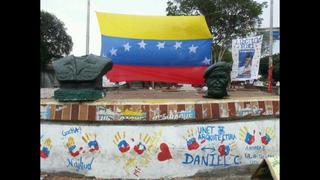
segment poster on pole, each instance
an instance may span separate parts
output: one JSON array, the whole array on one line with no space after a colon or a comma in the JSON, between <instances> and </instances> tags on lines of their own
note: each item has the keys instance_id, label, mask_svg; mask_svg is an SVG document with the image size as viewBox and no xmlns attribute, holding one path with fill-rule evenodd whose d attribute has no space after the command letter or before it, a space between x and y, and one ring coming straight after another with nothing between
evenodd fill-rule
<instances>
[{"instance_id":1,"label":"poster on pole","mask_svg":"<svg viewBox=\"0 0 320 180\"><path fill-rule=\"evenodd\" d=\"M233 63L231 75L231 80L234 81L242 81L258 79L259 66L261 54L261 48L263 36L261 35L262 36L257 36L240 39L234 39L232 42L232 53Z\"/></svg>"}]
</instances>

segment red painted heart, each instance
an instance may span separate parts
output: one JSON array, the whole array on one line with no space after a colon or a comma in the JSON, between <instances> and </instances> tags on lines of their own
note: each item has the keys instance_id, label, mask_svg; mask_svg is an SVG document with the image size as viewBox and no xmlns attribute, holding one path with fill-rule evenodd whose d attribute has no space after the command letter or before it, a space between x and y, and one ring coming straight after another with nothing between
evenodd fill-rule
<instances>
[{"instance_id":1,"label":"red painted heart","mask_svg":"<svg viewBox=\"0 0 320 180\"><path fill-rule=\"evenodd\" d=\"M172 159L171 153L170 153L168 145L164 143L163 142L160 146L160 152L158 154L158 160L161 161L166 161L164 160Z\"/></svg>"}]
</instances>

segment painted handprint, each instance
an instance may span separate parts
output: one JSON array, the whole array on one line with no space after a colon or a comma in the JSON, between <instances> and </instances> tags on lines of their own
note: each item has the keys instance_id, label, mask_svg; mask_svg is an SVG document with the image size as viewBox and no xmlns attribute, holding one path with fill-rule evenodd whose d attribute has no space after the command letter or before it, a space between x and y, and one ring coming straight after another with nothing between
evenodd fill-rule
<instances>
[{"instance_id":1,"label":"painted handprint","mask_svg":"<svg viewBox=\"0 0 320 180\"><path fill-rule=\"evenodd\" d=\"M92 134L85 133L84 137L83 135L82 138L84 141L84 142L88 144L89 150L91 152L99 151L99 146L97 141L96 140L96 134L90 135Z\"/></svg>"},{"instance_id":2,"label":"painted handprint","mask_svg":"<svg viewBox=\"0 0 320 180\"><path fill-rule=\"evenodd\" d=\"M45 140L43 144L43 147L41 144L40 156L45 159L49 156L51 148L52 148L51 140L52 139L49 138L45 139Z\"/></svg>"},{"instance_id":3,"label":"painted handprint","mask_svg":"<svg viewBox=\"0 0 320 180\"><path fill-rule=\"evenodd\" d=\"M219 151L220 156L226 156L230 154L230 151L234 149L236 145L234 142L228 145L226 145L222 142L224 141L222 140L218 148L218 153Z\"/></svg>"},{"instance_id":4,"label":"painted handprint","mask_svg":"<svg viewBox=\"0 0 320 180\"><path fill-rule=\"evenodd\" d=\"M143 153L146 149L145 145L143 143L139 142L138 144L134 146L134 150L138 155L139 153L139 155Z\"/></svg>"},{"instance_id":5,"label":"painted handprint","mask_svg":"<svg viewBox=\"0 0 320 180\"><path fill-rule=\"evenodd\" d=\"M124 153L130 150L130 146L125 139L125 132L122 133L122 137L120 133L121 132L117 132L115 136L113 141L116 146L118 146L118 148L121 153Z\"/></svg>"},{"instance_id":6,"label":"painted handprint","mask_svg":"<svg viewBox=\"0 0 320 180\"><path fill-rule=\"evenodd\" d=\"M250 145L254 143L255 139L255 130L253 130L253 134L250 134L248 128L246 127L244 127L240 129L239 135L241 139L242 140L246 142L246 143Z\"/></svg>"},{"instance_id":7,"label":"painted handprint","mask_svg":"<svg viewBox=\"0 0 320 180\"><path fill-rule=\"evenodd\" d=\"M134 146L134 151L138 154L140 155L141 154L146 150L146 145L151 142L151 137L147 134L143 135L141 132L139 137L140 139L139 143Z\"/></svg>"},{"instance_id":8,"label":"painted handprint","mask_svg":"<svg viewBox=\"0 0 320 180\"><path fill-rule=\"evenodd\" d=\"M78 156L82 150L84 148L80 147L77 151L77 145L76 147L74 139L73 137L69 137L66 145L71 156L74 157Z\"/></svg>"},{"instance_id":9,"label":"painted handprint","mask_svg":"<svg viewBox=\"0 0 320 180\"><path fill-rule=\"evenodd\" d=\"M185 138L187 142L187 146L189 151L198 149L199 147L200 146L195 137L196 137L196 130L195 130L191 128L187 130L187 136L183 138ZM202 139L201 144L205 142L205 140L203 140Z\"/></svg>"},{"instance_id":10,"label":"painted handprint","mask_svg":"<svg viewBox=\"0 0 320 180\"><path fill-rule=\"evenodd\" d=\"M272 139L275 137L274 130L272 128L268 127L265 132L264 135L260 132L259 133L261 137L261 142L266 145L269 144L269 143L271 140Z\"/></svg>"}]
</instances>

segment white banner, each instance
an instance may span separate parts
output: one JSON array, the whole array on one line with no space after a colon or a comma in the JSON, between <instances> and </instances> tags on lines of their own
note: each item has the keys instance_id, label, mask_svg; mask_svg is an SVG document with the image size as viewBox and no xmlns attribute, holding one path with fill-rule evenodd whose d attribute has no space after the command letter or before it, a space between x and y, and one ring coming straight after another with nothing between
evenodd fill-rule
<instances>
[{"instance_id":1,"label":"white banner","mask_svg":"<svg viewBox=\"0 0 320 180\"><path fill-rule=\"evenodd\" d=\"M261 48L263 36L261 35L262 36L258 36L240 39L234 39L232 42L232 49L233 65L231 75L231 80L234 81L244 81L249 80L258 79L259 66L261 54Z\"/></svg>"}]
</instances>

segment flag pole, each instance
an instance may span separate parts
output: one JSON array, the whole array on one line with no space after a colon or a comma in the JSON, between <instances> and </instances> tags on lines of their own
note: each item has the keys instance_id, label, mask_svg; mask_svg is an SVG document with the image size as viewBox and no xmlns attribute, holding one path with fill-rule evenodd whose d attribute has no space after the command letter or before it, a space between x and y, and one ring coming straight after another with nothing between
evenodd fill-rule
<instances>
[{"instance_id":1,"label":"flag pole","mask_svg":"<svg viewBox=\"0 0 320 180\"><path fill-rule=\"evenodd\" d=\"M90 27L89 29L90 25L90 0L87 0L87 24L86 39L86 55L90 54L89 53L89 35Z\"/></svg>"},{"instance_id":2,"label":"flag pole","mask_svg":"<svg viewBox=\"0 0 320 180\"><path fill-rule=\"evenodd\" d=\"M272 75L273 65L272 54L273 46L272 48L273 42L273 0L270 0L270 35L269 39L270 37L269 46L269 61L268 78L268 92L271 93L272 93Z\"/></svg>"}]
</instances>

